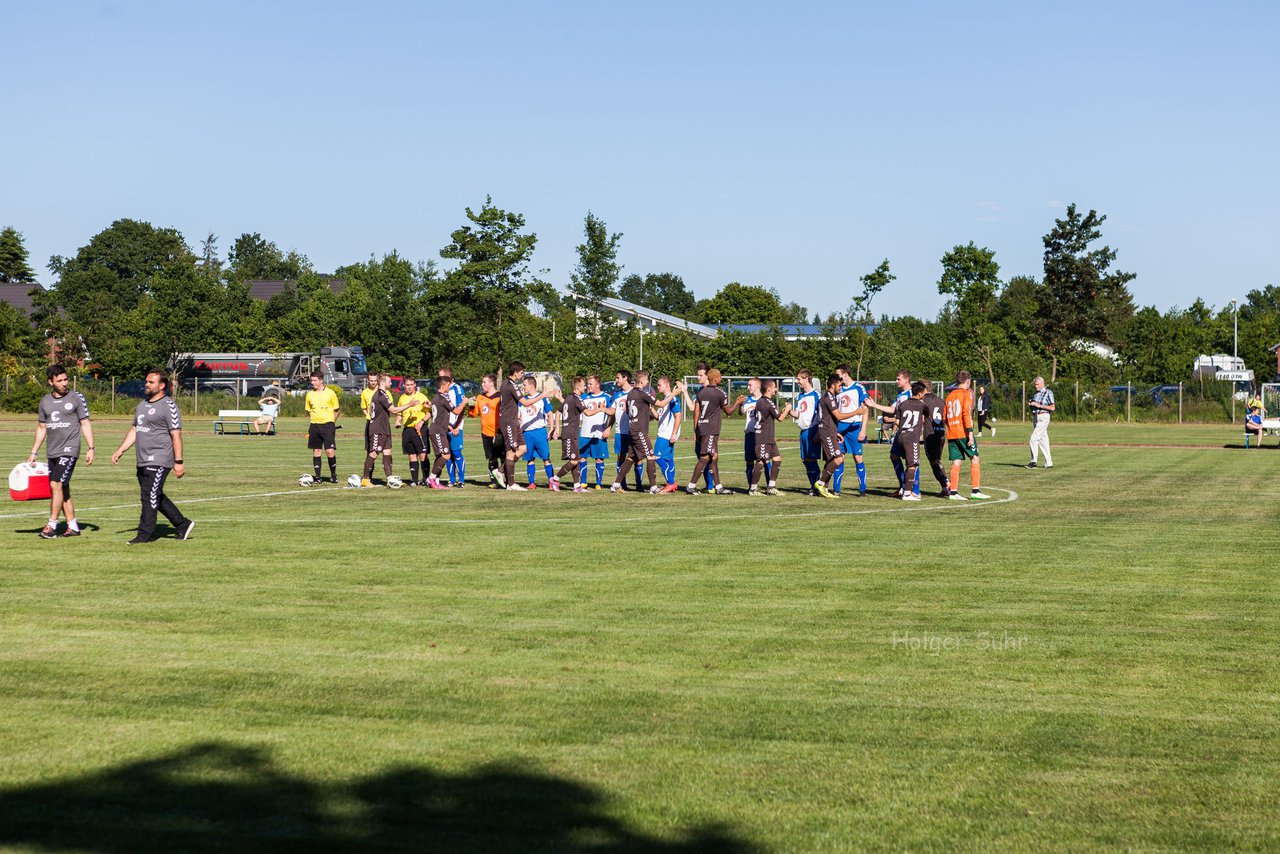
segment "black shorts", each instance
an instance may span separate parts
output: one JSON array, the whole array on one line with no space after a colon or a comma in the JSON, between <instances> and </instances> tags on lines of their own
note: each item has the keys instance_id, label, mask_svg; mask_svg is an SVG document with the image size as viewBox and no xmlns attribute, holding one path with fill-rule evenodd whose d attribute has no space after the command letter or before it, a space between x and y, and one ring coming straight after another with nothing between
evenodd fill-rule
<instances>
[{"instance_id":1,"label":"black shorts","mask_svg":"<svg viewBox=\"0 0 1280 854\"><path fill-rule=\"evenodd\" d=\"M718 452L718 434L707 435L701 434L695 434L695 447L697 456L702 457L715 456Z\"/></svg>"},{"instance_id":2,"label":"black shorts","mask_svg":"<svg viewBox=\"0 0 1280 854\"><path fill-rule=\"evenodd\" d=\"M520 446L524 444L523 433L519 424L505 424L500 426L499 433L505 446L505 452L515 452Z\"/></svg>"},{"instance_id":3,"label":"black shorts","mask_svg":"<svg viewBox=\"0 0 1280 854\"><path fill-rule=\"evenodd\" d=\"M562 460L569 461L576 461L579 457L580 448L578 435L566 436L561 438L562 450Z\"/></svg>"},{"instance_id":4,"label":"black shorts","mask_svg":"<svg viewBox=\"0 0 1280 854\"><path fill-rule=\"evenodd\" d=\"M392 446L391 441L391 436L388 434L382 434L370 432L369 437L369 453L378 453L389 452Z\"/></svg>"},{"instance_id":5,"label":"black shorts","mask_svg":"<svg viewBox=\"0 0 1280 854\"><path fill-rule=\"evenodd\" d=\"M313 450L332 449L336 448L335 431L335 426L333 422L320 424L315 423L309 424L308 437L308 448Z\"/></svg>"},{"instance_id":6,"label":"black shorts","mask_svg":"<svg viewBox=\"0 0 1280 854\"><path fill-rule=\"evenodd\" d=\"M505 453L505 446L501 434L494 436L486 436L482 435L482 444L484 456L488 460L501 460Z\"/></svg>"},{"instance_id":7,"label":"black shorts","mask_svg":"<svg viewBox=\"0 0 1280 854\"><path fill-rule=\"evenodd\" d=\"M51 483L59 483L66 487L70 482L78 457L56 457L48 459L49 477Z\"/></svg>"},{"instance_id":8,"label":"black shorts","mask_svg":"<svg viewBox=\"0 0 1280 854\"><path fill-rule=\"evenodd\" d=\"M837 434L825 431L819 432L819 442L823 460L828 462L844 455L841 437Z\"/></svg>"},{"instance_id":9,"label":"black shorts","mask_svg":"<svg viewBox=\"0 0 1280 854\"><path fill-rule=\"evenodd\" d=\"M770 461L774 458L780 456L776 442L771 442L767 443L757 443L755 447L755 455L754 459L760 461Z\"/></svg>"},{"instance_id":10,"label":"black shorts","mask_svg":"<svg viewBox=\"0 0 1280 854\"><path fill-rule=\"evenodd\" d=\"M653 451L649 436L645 433L632 431L630 434L630 441L628 451L628 457L636 462L643 462L653 455Z\"/></svg>"},{"instance_id":11,"label":"black shorts","mask_svg":"<svg viewBox=\"0 0 1280 854\"><path fill-rule=\"evenodd\" d=\"M402 452L407 455L423 455L426 451L426 447L422 435L416 427L405 427L402 432Z\"/></svg>"},{"instance_id":12,"label":"black shorts","mask_svg":"<svg viewBox=\"0 0 1280 854\"><path fill-rule=\"evenodd\" d=\"M365 447L367 453L371 449L371 421L366 419L364 431Z\"/></svg>"},{"instance_id":13,"label":"black shorts","mask_svg":"<svg viewBox=\"0 0 1280 854\"><path fill-rule=\"evenodd\" d=\"M436 457L442 457L450 455L450 447L449 434L444 430L439 431L429 431L428 435L430 446Z\"/></svg>"}]
</instances>

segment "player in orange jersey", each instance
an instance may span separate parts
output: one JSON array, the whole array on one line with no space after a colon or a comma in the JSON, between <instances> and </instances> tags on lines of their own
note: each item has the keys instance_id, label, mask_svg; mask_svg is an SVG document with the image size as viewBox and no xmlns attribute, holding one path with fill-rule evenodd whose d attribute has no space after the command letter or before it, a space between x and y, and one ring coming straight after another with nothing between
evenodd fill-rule
<instances>
[{"instance_id":1,"label":"player in orange jersey","mask_svg":"<svg viewBox=\"0 0 1280 854\"><path fill-rule=\"evenodd\" d=\"M951 464L949 497L954 500L967 500L958 490L962 461L967 458L971 461L971 477L972 491L969 498L975 500L984 500L990 497L980 491L980 459L973 433L972 409L974 401L970 388L971 378L967 371L962 370L957 373L956 385L947 395L944 405L947 442Z\"/></svg>"}]
</instances>

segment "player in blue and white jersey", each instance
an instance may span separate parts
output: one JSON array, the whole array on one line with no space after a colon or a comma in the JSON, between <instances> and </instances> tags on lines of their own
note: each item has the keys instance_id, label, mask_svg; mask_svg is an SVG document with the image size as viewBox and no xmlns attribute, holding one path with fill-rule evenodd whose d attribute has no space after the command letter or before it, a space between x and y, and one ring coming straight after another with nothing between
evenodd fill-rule
<instances>
[{"instance_id":1,"label":"player in blue and white jersey","mask_svg":"<svg viewBox=\"0 0 1280 854\"><path fill-rule=\"evenodd\" d=\"M859 496L866 494L866 471L863 454L863 445L865 441L867 409L864 405L868 395L864 386L852 378L849 365L838 366L835 372L842 382L837 397L841 412L839 424L842 444L846 457L853 456L859 483ZM834 492L840 495L844 472L843 463L836 473L832 482Z\"/></svg>"},{"instance_id":2,"label":"player in blue and white jersey","mask_svg":"<svg viewBox=\"0 0 1280 854\"><path fill-rule=\"evenodd\" d=\"M818 409L821 393L814 382L812 372L807 369L802 369L794 376L802 391L795 401L793 409L795 421L800 430L800 453L810 485L809 495L818 495L815 488L821 472L818 461L822 456L819 433L820 421Z\"/></svg>"},{"instance_id":3,"label":"player in blue and white jersey","mask_svg":"<svg viewBox=\"0 0 1280 854\"><path fill-rule=\"evenodd\" d=\"M674 446L679 437L684 416L681 397L684 390L683 383L678 383L673 387L671 378L663 376L658 379L658 392L662 397L657 406L659 413L659 422L654 451L657 458L657 463L667 483L662 492L671 493L678 491L674 458Z\"/></svg>"},{"instance_id":4,"label":"player in blue and white jersey","mask_svg":"<svg viewBox=\"0 0 1280 854\"><path fill-rule=\"evenodd\" d=\"M442 381L447 377L450 383L448 390L448 397L451 408L450 426L448 431L450 452L447 468L449 485L460 488L465 486L466 467L463 453L464 447L464 421L467 404L465 393L460 383L454 383L452 369L442 367L438 372L438 378Z\"/></svg>"},{"instance_id":5,"label":"player in blue and white jersey","mask_svg":"<svg viewBox=\"0 0 1280 854\"><path fill-rule=\"evenodd\" d=\"M551 460L547 415L555 410L551 402L547 397L541 397L536 400L526 403L522 401L520 409L520 422L526 447L526 451L523 458L526 463L528 479L528 490L536 489L536 460L542 460L548 480L548 487L558 492L559 486ZM537 379L532 376L527 376L522 379L526 400L537 394Z\"/></svg>"},{"instance_id":6,"label":"player in blue and white jersey","mask_svg":"<svg viewBox=\"0 0 1280 854\"><path fill-rule=\"evenodd\" d=\"M600 375L592 375L587 378L587 392L579 397L585 407L579 426L579 452L582 462L578 469L579 473L579 486L585 491L588 477L588 460L594 460L594 480L596 489L601 489L604 475L604 461L608 455L608 446L606 436L609 420L610 397L602 391Z\"/></svg>"}]
</instances>

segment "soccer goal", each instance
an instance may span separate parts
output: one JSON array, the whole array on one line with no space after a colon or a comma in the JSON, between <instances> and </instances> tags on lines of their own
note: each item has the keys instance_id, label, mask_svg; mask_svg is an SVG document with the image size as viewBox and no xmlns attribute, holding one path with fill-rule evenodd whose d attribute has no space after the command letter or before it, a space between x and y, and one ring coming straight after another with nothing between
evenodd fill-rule
<instances>
[{"instance_id":1,"label":"soccer goal","mask_svg":"<svg viewBox=\"0 0 1280 854\"><path fill-rule=\"evenodd\" d=\"M1267 429L1272 430L1280 429L1280 383L1265 383L1261 385L1259 396L1262 404L1262 413Z\"/></svg>"}]
</instances>

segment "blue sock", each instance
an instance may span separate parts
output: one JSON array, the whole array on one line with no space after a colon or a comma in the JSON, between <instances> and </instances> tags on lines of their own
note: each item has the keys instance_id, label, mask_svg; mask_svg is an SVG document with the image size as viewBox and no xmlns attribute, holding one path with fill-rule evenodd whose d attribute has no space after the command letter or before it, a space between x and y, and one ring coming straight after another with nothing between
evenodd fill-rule
<instances>
[{"instance_id":1,"label":"blue sock","mask_svg":"<svg viewBox=\"0 0 1280 854\"><path fill-rule=\"evenodd\" d=\"M465 482L466 469L465 458L459 454L457 455L455 465L457 473L457 482L460 484Z\"/></svg>"},{"instance_id":2,"label":"blue sock","mask_svg":"<svg viewBox=\"0 0 1280 854\"><path fill-rule=\"evenodd\" d=\"M580 484L585 487L587 482L588 468L586 461L584 459L578 469L578 479Z\"/></svg>"},{"instance_id":3,"label":"blue sock","mask_svg":"<svg viewBox=\"0 0 1280 854\"><path fill-rule=\"evenodd\" d=\"M595 482L597 486L602 485L604 474L604 462L603 458L596 461L595 470Z\"/></svg>"},{"instance_id":4,"label":"blue sock","mask_svg":"<svg viewBox=\"0 0 1280 854\"><path fill-rule=\"evenodd\" d=\"M810 483L810 487L813 488L820 476L820 468L816 460L803 460L806 474Z\"/></svg>"},{"instance_id":5,"label":"blue sock","mask_svg":"<svg viewBox=\"0 0 1280 854\"><path fill-rule=\"evenodd\" d=\"M704 479L706 484L706 488L709 490L713 489L714 483L710 463L704 468Z\"/></svg>"},{"instance_id":6,"label":"blue sock","mask_svg":"<svg viewBox=\"0 0 1280 854\"><path fill-rule=\"evenodd\" d=\"M548 483L550 483L551 479L555 477L554 467L549 461L545 461L544 466L545 472L548 479Z\"/></svg>"},{"instance_id":7,"label":"blue sock","mask_svg":"<svg viewBox=\"0 0 1280 854\"><path fill-rule=\"evenodd\" d=\"M536 472L536 464L533 462L527 462L527 468L528 484L535 484Z\"/></svg>"},{"instance_id":8,"label":"blue sock","mask_svg":"<svg viewBox=\"0 0 1280 854\"><path fill-rule=\"evenodd\" d=\"M832 491L838 494L841 490L845 465L843 461L834 471L832 479Z\"/></svg>"},{"instance_id":9,"label":"blue sock","mask_svg":"<svg viewBox=\"0 0 1280 854\"><path fill-rule=\"evenodd\" d=\"M634 478L637 492L643 490L642 477L642 463L637 463L633 470L634 472Z\"/></svg>"},{"instance_id":10,"label":"blue sock","mask_svg":"<svg viewBox=\"0 0 1280 854\"><path fill-rule=\"evenodd\" d=\"M867 488L866 473L865 463L860 461L856 463L856 470L859 481L859 489L860 493L865 493Z\"/></svg>"},{"instance_id":11,"label":"blue sock","mask_svg":"<svg viewBox=\"0 0 1280 854\"><path fill-rule=\"evenodd\" d=\"M662 458L659 462L661 466L662 472L665 480L668 485L674 484L676 476L674 461L673 459Z\"/></svg>"},{"instance_id":12,"label":"blue sock","mask_svg":"<svg viewBox=\"0 0 1280 854\"><path fill-rule=\"evenodd\" d=\"M451 457L446 464L446 472L448 476L448 480L450 484L454 484L455 480L456 465L455 460Z\"/></svg>"},{"instance_id":13,"label":"blue sock","mask_svg":"<svg viewBox=\"0 0 1280 854\"><path fill-rule=\"evenodd\" d=\"M917 467L916 469L913 486L913 491L917 496L920 492L920 467Z\"/></svg>"},{"instance_id":14,"label":"blue sock","mask_svg":"<svg viewBox=\"0 0 1280 854\"><path fill-rule=\"evenodd\" d=\"M905 468L900 458L895 458L892 458L893 467L901 489L905 486Z\"/></svg>"}]
</instances>

